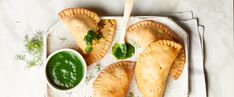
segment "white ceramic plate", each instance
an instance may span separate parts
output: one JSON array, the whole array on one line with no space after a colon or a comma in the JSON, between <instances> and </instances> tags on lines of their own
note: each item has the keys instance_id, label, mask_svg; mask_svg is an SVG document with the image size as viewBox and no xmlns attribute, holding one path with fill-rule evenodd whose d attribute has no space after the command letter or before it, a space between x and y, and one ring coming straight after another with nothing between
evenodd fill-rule
<instances>
[{"instance_id":1,"label":"white ceramic plate","mask_svg":"<svg viewBox=\"0 0 234 97\"><path fill-rule=\"evenodd\" d=\"M169 79L167 82L166 88L165 90L164 97L188 97L189 73L188 75L189 55L188 51L189 45L189 38L187 33L171 19L167 17L149 16L137 16L135 17L131 17L130 20L129 25L130 25L143 20L151 20L159 22L166 25L172 30L173 30L178 37L182 39L185 45L186 57L186 61L184 69L182 74L179 79L175 80ZM66 94L60 93L57 92L52 90L47 86L46 95L48 97L69 97L67 96L74 97L92 97L93 93L92 87L93 83L100 71L109 65L109 64L117 62L111 54L111 47L103 59L98 62L93 64L88 67L86 79L84 84L76 91L70 94ZM48 30L47 34L44 36L45 42L44 41L45 47L44 45L46 53L44 54L45 58L44 59L51 53L59 49L64 48L68 48L77 49L77 46L74 39L73 38L66 28L64 24L60 21L59 22L55 24L52 28ZM119 29L121 29L121 17L114 17L110 16L112 17L101 17L104 19L116 19L117 23L116 33L114 39L112 43L112 46L119 38ZM135 81L135 78L133 77L132 81L129 88L129 95L133 94L134 96L135 97L142 97L140 93L137 88ZM136 61L136 59L139 54L142 50L142 48L136 48L136 54L131 58L126 60L129 60Z\"/></svg>"}]
</instances>

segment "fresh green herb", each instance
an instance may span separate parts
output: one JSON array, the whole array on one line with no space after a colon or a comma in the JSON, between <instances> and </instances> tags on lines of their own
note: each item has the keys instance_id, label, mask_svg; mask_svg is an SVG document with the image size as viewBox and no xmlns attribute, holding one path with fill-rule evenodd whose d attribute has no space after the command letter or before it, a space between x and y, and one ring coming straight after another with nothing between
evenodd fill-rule
<instances>
[{"instance_id":1,"label":"fresh green herb","mask_svg":"<svg viewBox=\"0 0 234 97\"><path fill-rule=\"evenodd\" d=\"M59 37L59 39L63 42L67 40L65 37Z\"/></svg>"},{"instance_id":2,"label":"fresh green herb","mask_svg":"<svg viewBox=\"0 0 234 97\"><path fill-rule=\"evenodd\" d=\"M85 81L87 85L89 81L94 78L94 75L90 73L86 76L86 80Z\"/></svg>"},{"instance_id":3,"label":"fresh green herb","mask_svg":"<svg viewBox=\"0 0 234 97\"><path fill-rule=\"evenodd\" d=\"M116 43L112 48L112 53L115 57L115 58L119 60L120 59L124 59L129 58L133 56L135 52L135 50L134 45L133 47L130 43L122 44L118 44Z\"/></svg>"},{"instance_id":4,"label":"fresh green herb","mask_svg":"<svg viewBox=\"0 0 234 97\"><path fill-rule=\"evenodd\" d=\"M94 38L95 32L91 30L90 30L84 38L84 40L86 44L86 45L90 45L91 44L92 46L92 42Z\"/></svg>"},{"instance_id":5,"label":"fresh green herb","mask_svg":"<svg viewBox=\"0 0 234 97\"><path fill-rule=\"evenodd\" d=\"M117 59L125 59L126 54L127 52L127 48L125 44L118 44L116 43L112 48L112 53L116 58Z\"/></svg>"},{"instance_id":6,"label":"fresh green herb","mask_svg":"<svg viewBox=\"0 0 234 97\"><path fill-rule=\"evenodd\" d=\"M135 51L134 46L133 47L130 43L126 43L127 51L127 52L125 57L128 58L132 57L134 55Z\"/></svg>"},{"instance_id":7,"label":"fresh green herb","mask_svg":"<svg viewBox=\"0 0 234 97\"><path fill-rule=\"evenodd\" d=\"M25 60L25 55L19 54L16 55L16 60L23 60L21 61Z\"/></svg>"},{"instance_id":8,"label":"fresh green herb","mask_svg":"<svg viewBox=\"0 0 234 97\"><path fill-rule=\"evenodd\" d=\"M26 34L25 41L25 45L26 49L29 53L41 55L42 53L43 39L42 32L38 31L36 32L38 33L34 34L34 35L30 40Z\"/></svg>"},{"instance_id":9,"label":"fresh green herb","mask_svg":"<svg viewBox=\"0 0 234 97\"><path fill-rule=\"evenodd\" d=\"M38 63L38 61L34 59L31 59L26 61L27 65L28 68L38 65L37 61ZM39 63L42 64L42 62Z\"/></svg>"},{"instance_id":10,"label":"fresh green herb","mask_svg":"<svg viewBox=\"0 0 234 97\"><path fill-rule=\"evenodd\" d=\"M99 63L97 63L95 67L95 68L97 71L98 72L102 70L103 66Z\"/></svg>"},{"instance_id":11,"label":"fresh green herb","mask_svg":"<svg viewBox=\"0 0 234 97\"><path fill-rule=\"evenodd\" d=\"M89 30L87 34L84 38L84 40L87 46L85 49L86 53L89 53L92 49L92 45L93 41L99 41L102 37L103 39L103 35L100 33L95 32L92 30L90 30L90 32Z\"/></svg>"},{"instance_id":12,"label":"fresh green herb","mask_svg":"<svg viewBox=\"0 0 234 97\"><path fill-rule=\"evenodd\" d=\"M87 46L85 49L86 52L91 52L92 48L92 45L90 44L88 45Z\"/></svg>"},{"instance_id":13,"label":"fresh green herb","mask_svg":"<svg viewBox=\"0 0 234 97\"><path fill-rule=\"evenodd\" d=\"M28 35L25 36L24 45L24 51L25 49L24 53L20 54L17 54L16 56L16 60L24 61L25 62L27 67L29 68L34 66L41 65L43 61L42 58L43 42L43 33L41 31L37 31L31 39L29 39Z\"/></svg>"}]
</instances>

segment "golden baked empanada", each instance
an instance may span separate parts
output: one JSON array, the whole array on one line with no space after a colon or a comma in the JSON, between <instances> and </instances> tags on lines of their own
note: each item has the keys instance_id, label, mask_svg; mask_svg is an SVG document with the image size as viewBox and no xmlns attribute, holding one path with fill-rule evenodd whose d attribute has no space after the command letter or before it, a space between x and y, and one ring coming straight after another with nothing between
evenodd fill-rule
<instances>
[{"instance_id":1,"label":"golden baked empanada","mask_svg":"<svg viewBox=\"0 0 234 97\"><path fill-rule=\"evenodd\" d=\"M144 48L148 47L147 46L155 41L164 39L168 40L172 40L179 43L183 46L183 42L176 37L170 29L162 24L152 21L148 20L144 20L144 21L139 22L129 27L127 31L127 39L130 39L134 41L139 45ZM178 79L182 72L185 62L185 52L183 48L180 53L173 63L172 68L170 72L170 74L173 78L174 79Z\"/></svg>"},{"instance_id":2,"label":"golden baked empanada","mask_svg":"<svg viewBox=\"0 0 234 97\"><path fill-rule=\"evenodd\" d=\"M135 69L135 73L136 81L138 88L144 97L162 97L163 95L166 82L169 72L173 62L179 53L182 47L181 45L173 41L165 40L160 40L150 44L139 56L137 60L137 63Z\"/></svg>"},{"instance_id":3,"label":"golden baked empanada","mask_svg":"<svg viewBox=\"0 0 234 97\"><path fill-rule=\"evenodd\" d=\"M65 24L69 31L75 39L77 44L81 50L81 51L83 54L86 53L85 50L86 45L84 39L85 35L89 32L88 31L96 29L97 25L101 19L100 18L97 14L91 11L85 9L77 8L69 8L71 9L66 9L62 11L59 13L59 17Z\"/></svg>"},{"instance_id":4,"label":"golden baked empanada","mask_svg":"<svg viewBox=\"0 0 234 97\"><path fill-rule=\"evenodd\" d=\"M94 95L93 97L126 97L128 90L129 85L131 80L133 71L134 71L135 63L136 62L126 61L121 61L123 62L119 62L112 64L102 71L98 76L95 81L93 85Z\"/></svg>"},{"instance_id":5,"label":"golden baked empanada","mask_svg":"<svg viewBox=\"0 0 234 97\"><path fill-rule=\"evenodd\" d=\"M60 12L59 15L60 19L64 22L69 31L75 39L77 44L80 49L80 51L85 58L87 65L89 65L103 58L110 46L115 32L116 26L116 21L112 19L107 19L101 20L96 13L93 12L85 9L77 8L69 8L71 9L66 9ZM90 51L87 54L87 50L88 44L87 46L87 41L85 41L85 37L87 36L89 31L94 31L100 34L101 39L97 41L93 41L96 39L92 39L91 44L91 45L89 48Z\"/></svg>"}]
</instances>

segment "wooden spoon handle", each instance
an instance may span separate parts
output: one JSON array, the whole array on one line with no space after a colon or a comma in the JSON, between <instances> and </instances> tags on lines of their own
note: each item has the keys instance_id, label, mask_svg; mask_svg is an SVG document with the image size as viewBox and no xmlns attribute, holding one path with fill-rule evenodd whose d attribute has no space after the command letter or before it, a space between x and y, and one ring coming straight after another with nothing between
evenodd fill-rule
<instances>
[{"instance_id":1,"label":"wooden spoon handle","mask_svg":"<svg viewBox=\"0 0 234 97\"><path fill-rule=\"evenodd\" d=\"M120 38L119 42L122 43L124 43L124 39L127 27L129 19L132 9L134 1L135 0L125 0L124 14L123 17L122 25L122 29L120 33Z\"/></svg>"}]
</instances>

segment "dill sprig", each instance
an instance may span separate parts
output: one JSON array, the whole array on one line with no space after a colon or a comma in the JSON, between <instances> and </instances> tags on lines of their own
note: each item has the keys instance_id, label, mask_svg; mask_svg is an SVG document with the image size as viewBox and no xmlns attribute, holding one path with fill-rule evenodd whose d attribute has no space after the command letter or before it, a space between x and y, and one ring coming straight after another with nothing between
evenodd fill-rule
<instances>
[{"instance_id":1,"label":"dill sprig","mask_svg":"<svg viewBox=\"0 0 234 97\"><path fill-rule=\"evenodd\" d=\"M86 75L86 81L85 79L86 84L88 84L90 80L94 78L95 77L92 73L88 73L87 77Z\"/></svg>"},{"instance_id":2,"label":"dill sprig","mask_svg":"<svg viewBox=\"0 0 234 97\"><path fill-rule=\"evenodd\" d=\"M95 67L95 69L98 71L96 72L100 72L102 70L103 66L98 62Z\"/></svg>"},{"instance_id":3,"label":"dill sprig","mask_svg":"<svg viewBox=\"0 0 234 97\"><path fill-rule=\"evenodd\" d=\"M59 37L59 39L63 42L65 42L67 39L64 37Z\"/></svg>"},{"instance_id":4,"label":"dill sprig","mask_svg":"<svg viewBox=\"0 0 234 97\"><path fill-rule=\"evenodd\" d=\"M16 55L16 60L25 60L25 55L19 54Z\"/></svg>"},{"instance_id":5,"label":"dill sprig","mask_svg":"<svg viewBox=\"0 0 234 97\"><path fill-rule=\"evenodd\" d=\"M30 37L29 39L28 35L25 36L24 41L24 53L18 54L16 56L16 60L24 61L26 63L26 67L31 68L31 67L41 65L43 62L42 58L43 44L43 35L42 31L38 30L40 31L36 31L36 32L31 39Z\"/></svg>"}]
</instances>

